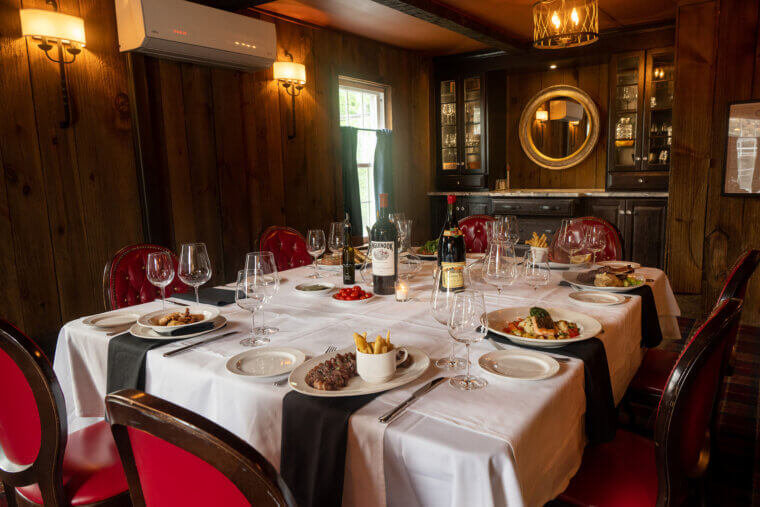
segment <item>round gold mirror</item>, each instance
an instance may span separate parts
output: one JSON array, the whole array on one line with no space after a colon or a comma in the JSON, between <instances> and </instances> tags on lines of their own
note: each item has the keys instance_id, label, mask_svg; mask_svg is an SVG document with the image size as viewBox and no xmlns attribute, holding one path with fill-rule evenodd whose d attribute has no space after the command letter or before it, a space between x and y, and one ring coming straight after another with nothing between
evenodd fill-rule
<instances>
[{"instance_id":1,"label":"round gold mirror","mask_svg":"<svg viewBox=\"0 0 760 507\"><path fill-rule=\"evenodd\" d=\"M521 145L527 156L538 165L547 169L560 170L575 166L586 158L594 148L598 140L600 130L598 109L592 98L588 94L576 87L565 85L557 85L542 90L531 99L522 111L519 126L519 136Z\"/></svg>"}]
</instances>

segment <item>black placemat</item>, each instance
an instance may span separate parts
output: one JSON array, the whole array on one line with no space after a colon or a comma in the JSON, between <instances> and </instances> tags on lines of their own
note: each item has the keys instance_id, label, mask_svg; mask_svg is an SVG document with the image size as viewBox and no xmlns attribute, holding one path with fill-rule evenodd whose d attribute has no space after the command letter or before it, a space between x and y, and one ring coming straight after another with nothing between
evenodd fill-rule
<instances>
[{"instance_id":1,"label":"black placemat","mask_svg":"<svg viewBox=\"0 0 760 507\"><path fill-rule=\"evenodd\" d=\"M206 304L217 306L226 306L235 302L235 290L231 290L211 287L207 288L199 289L199 303ZM187 293L181 293L171 296L174 298L195 302L195 293L194 291Z\"/></svg>"},{"instance_id":2,"label":"black placemat","mask_svg":"<svg viewBox=\"0 0 760 507\"><path fill-rule=\"evenodd\" d=\"M590 444L596 444L610 441L614 438L617 427L617 412L615 407L607 358L603 342L597 338L572 343L559 347L548 349L528 346L515 343L502 336L489 332L488 337L499 342L523 348L559 354L577 358L582 360L584 364L584 381L586 400L585 429Z\"/></svg>"},{"instance_id":3,"label":"black placemat","mask_svg":"<svg viewBox=\"0 0 760 507\"><path fill-rule=\"evenodd\" d=\"M283 408L280 474L288 485L300 507L339 506L342 500L348 424L349 418L354 412L374 399L380 393L361 396L334 398L319 398L292 391L283 398Z\"/></svg>"}]
</instances>

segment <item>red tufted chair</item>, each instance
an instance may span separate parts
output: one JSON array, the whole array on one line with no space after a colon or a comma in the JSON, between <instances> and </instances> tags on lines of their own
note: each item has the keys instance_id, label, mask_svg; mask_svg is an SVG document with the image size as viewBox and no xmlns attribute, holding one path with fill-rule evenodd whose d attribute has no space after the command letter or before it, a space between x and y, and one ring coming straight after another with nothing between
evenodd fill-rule
<instances>
[{"instance_id":1,"label":"red tufted chair","mask_svg":"<svg viewBox=\"0 0 760 507\"><path fill-rule=\"evenodd\" d=\"M588 216L574 219L571 227L584 227L589 224L594 224L601 225L607 230L607 240L605 248L596 255L596 261L615 260L621 260L623 257L623 249L622 236L616 227L604 219ZM550 259L555 262L568 263L569 259L568 254L557 246L559 232L559 228L554 236L550 245Z\"/></svg>"},{"instance_id":2,"label":"red tufted chair","mask_svg":"<svg viewBox=\"0 0 760 507\"><path fill-rule=\"evenodd\" d=\"M306 240L299 232L292 228L284 226L271 226L264 231L260 239L260 251L271 251L275 257L278 271L282 271L299 267L312 263L312 259L307 250Z\"/></svg>"},{"instance_id":3,"label":"red tufted chair","mask_svg":"<svg viewBox=\"0 0 760 507\"><path fill-rule=\"evenodd\" d=\"M738 325L742 304L739 299L728 299L721 303L702 327L693 334L689 344L679 358L667 381L666 388L657 410L654 441L623 430L618 430L614 441L586 448L579 471L559 499L573 505L603 507L609 506L620 507L674 506L685 504L689 498L689 480L702 476L707 468L709 443L708 433L718 397L724 350L731 331Z\"/></svg>"},{"instance_id":4,"label":"red tufted chair","mask_svg":"<svg viewBox=\"0 0 760 507\"><path fill-rule=\"evenodd\" d=\"M125 247L118 251L112 259L105 266L103 282L105 305L107 309L117 309L152 301L160 297L160 289L150 283L147 278L145 270L148 254L162 251L169 252L174 262L175 276L171 283L166 289L166 297L176 293L190 292L191 288L184 284L176 274L178 261L176 255L167 248L149 244L139 244Z\"/></svg>"},{"instance_id":5,"label":"red tufted chair","mask_svg":"<svg viewBox=\"0 0 760 507\"><path fill-rule=\"evenodd\" d=\"M166 401L136 390L129 389L107 394L106 409L129 483L130 493L134 506L231 506L283 507L295 505L289 490L272 465L252 447L228 431L199 415Z\"/></svg>"},{"instance_id":6,"label":"red tufted chair","mask_svg":"<svg viewBox=\"0 0 760 507\"><path fill-rule=\"evenodd\" d=\"M488 235L487 228L490 223L494 221L494 217L487 215L471 215L460 220L458 224L464 235L466 250L469 253L482 253L488 251Z\"/></svg>"},{"instance_id":7,"label":"red tufted chair","mask_svg":"<svg viewBox=\"0 0 760 507\"><path fill-rule=\"evenodd\" d=\"M2 402L0 406L0 459L0 480L9 499L22 506L35 505L58 506L71 505L129 506L127 483L108 424L104 421L67 435L66 409L63 394L48 359L34 342L7 322L0 320L0 385L2 389Z\"/></svg>"}]
</instances>

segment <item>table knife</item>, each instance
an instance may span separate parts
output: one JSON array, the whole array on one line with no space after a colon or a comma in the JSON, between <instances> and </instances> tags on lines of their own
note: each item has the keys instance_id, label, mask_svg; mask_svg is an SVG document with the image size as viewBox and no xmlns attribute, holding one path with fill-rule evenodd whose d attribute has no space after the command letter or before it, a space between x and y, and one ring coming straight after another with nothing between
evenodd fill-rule
<instances>
[{"instance_id":1,"label":"table knife","mask_svg":"<svg viewBox=\"0 0 760 507\"><path fill-rule=\"evenodd\" d=\"M231 331L226 333L193 343L179 348L165 353L164 352L163 357L169 357L181 352L185 351L200 345L210 343L230 335L238 333L240 331Z\"/></svg>"},{"instance_id":2,"label":"table knife","mask_svg":"<svg viewBox=\"0 0 760 507\"><path fill-rule=\"evenodd\" d=\"M444 381L449 379L449 377L439 377L426 384L417 390L406 400L398 406L378 418L379 421L383 423L388 423L392 420L404 410L420 398L420 397L429 392Z\"/></svg>"}]
</instances>

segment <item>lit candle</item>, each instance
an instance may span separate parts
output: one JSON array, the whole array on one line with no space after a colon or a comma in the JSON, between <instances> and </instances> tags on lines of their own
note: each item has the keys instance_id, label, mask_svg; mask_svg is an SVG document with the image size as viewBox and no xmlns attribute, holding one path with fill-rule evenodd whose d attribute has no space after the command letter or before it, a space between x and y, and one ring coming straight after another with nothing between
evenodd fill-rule
<instances>
[{"instance_id":1,"label":"lit candle","mask_svg":"<svg viewBox=\"0 0 760 507\"><path fill-rule=\"evenodd\" d=\"M409 288L408 283L404 280L398 280L395 284L395 290L396 300L399 302L405 302L409 300Z\"/></svg>"}]
</instances>

